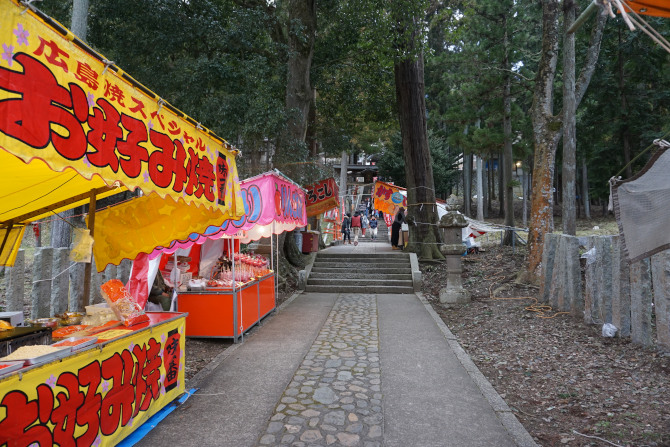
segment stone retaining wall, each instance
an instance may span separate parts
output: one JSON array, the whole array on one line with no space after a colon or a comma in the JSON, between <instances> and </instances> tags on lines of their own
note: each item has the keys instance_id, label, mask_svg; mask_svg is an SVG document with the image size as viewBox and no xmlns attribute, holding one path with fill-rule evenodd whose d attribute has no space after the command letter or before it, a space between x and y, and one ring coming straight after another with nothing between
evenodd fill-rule
<instances>
[{"instance_id":1,"label":"stone retaining wall","mask_svg":"<svg viewBox=\"0 0 670 447\"><path fill-rule=\"evenodd\" d=\"M23 311L33 318L39 318L48 317L66 311L83 311L84 263L74 263L69 260L69 248L36 248L32 265L32 283L31 290L26 294L24 283L26 274L25 269L26 262L24 250L19 250L15 265L5 271L6 291L6 311ZM90 304L96 304L104 301L100 291L100 285L109 280L116 278L125 283L129 280L132 261L124 260L119 266L109 265L103 272L97 273L94 264L91 280L91 289Z\"/></svg>"},{"instance_id":2,"label":"stone retaining wall","mask_svg":"<svg viewBox=\"0 0 670 447\"><path fill-rule=\"evenodd\" d=\"M630 337L634 343L644 346L654 346L654 341L661 350L670 351L670 250L631 264L622 251L619 236L597 236L581 238L556 234L547 234L545 241L543 259L543 275L540 293L540 300L551 305L555 309L568 312L583 319L586 324L599 324L610 323L618 328L617 336ZM592 255L580 260L580 247L587 253L594 248Z\"/></svg>"}]
</instances>

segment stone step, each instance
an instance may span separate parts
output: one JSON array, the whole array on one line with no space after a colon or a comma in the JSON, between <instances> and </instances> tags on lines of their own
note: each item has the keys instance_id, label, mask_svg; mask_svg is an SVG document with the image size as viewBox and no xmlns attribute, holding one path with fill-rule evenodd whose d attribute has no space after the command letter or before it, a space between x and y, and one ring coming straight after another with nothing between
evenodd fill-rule
<instances>
[{"instance_id":1,"label":"stone step","mask_svg":"<svg viewBox=\"0 0 670 447\"><path fill-rule=\"evenodd\" d=\"M356 279L352 279L348 277L324 279L314 279L310 276L306 285L328 285L334 287L341 285L354 286L365 288L378 286L399 287L412 287L412 279L397 280L377 279L366 278Z\"/></svg>"},{"instance_id":2,"label":"stone step","mask_svg":"<svg viewBox=\"0 0 670 447\"><path fill-rule=\"evenodd\" d=\"M314 262L325 260L329 261L332 260L339 260L343 259L352 260L387 259L391 262L398 263L405 262L409 262L409 254L401 252L377 253L335 253L319 252Z\"/></svg>"},{"instance_id":3,"label":"stone step","mask_svg":"<svg viewBox=\"0 0 670 447\"><path fill-rule=\"evenodd\" d=\"M360 279L367 278L391 280L412 280L412 276L410 271L403 273L380 273L378 269L367 273L365 272L346 271L344 268L342 271L329 273L327 272L321 272L312 270L309 277L309 282L313 279L332 279L337 276L332 274L334 273L341 274L343 278L352 279Z\"/></svg>"},{"instance_id":4,"label":"stone step","mask_svg":"<svg viewBox=\"0 0 670 447\"><path fill-rule=\"evenodd\" d=\"M347 285L341 284L337 286L327 285L314 285L308 284L306 287L306 292L327 293L354 293L377 294L413 294L414 292L413 287L381 286L365 286Z\"/></svg>"},{"instance_id":5,"label":"stone step","mask_svg":"<svg viewBox=\"0 0 670 447\"><path fill-rule=\"evenodd\" d=\"M354 270L360 270L360 266L352 267L340 264L338 267L322 267L314 266L311 271L310 276L315 273L325 273L338 275L342 275L338 277L343 277ZM384 274L411 274L411 266L391 268L376 265L374 268L375 275Z\"/></svg>"},{"instance_id":6,"label":"stone step","mask_svg":"<svg viewBox=\"0 0 670 447\"><path fill-rule=\"evenodd\" d=\"M319 268L319 269L323 268L327 269L332 268L344 268L353 270L374 269L382 268L387 269L402 269L404 268L411 269L410 263L388 263L378 260L354 262L348 262L344 260L338 262L315 262L313 265L312 270Z\"/></svg>"}]
</instances>

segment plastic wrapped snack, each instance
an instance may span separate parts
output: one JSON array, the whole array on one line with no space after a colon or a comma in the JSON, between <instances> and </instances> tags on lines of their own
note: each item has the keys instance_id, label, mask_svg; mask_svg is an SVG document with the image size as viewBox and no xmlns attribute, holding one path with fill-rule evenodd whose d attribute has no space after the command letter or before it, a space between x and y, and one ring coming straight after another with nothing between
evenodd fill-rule
<instances>
[{"instance_id":1,"label":"plastic wrapped snack","mask_svg":"<svg viewBox=\"0 0 670 447\"><path fill-rule=\"evenodd\" d=\"M142 308L139 305L129 294L121 281L116 278L107 282L101 286L102 295L105 299L118 318L126 327L149 321L149 319Z\"/></svg>"}]
</instances>

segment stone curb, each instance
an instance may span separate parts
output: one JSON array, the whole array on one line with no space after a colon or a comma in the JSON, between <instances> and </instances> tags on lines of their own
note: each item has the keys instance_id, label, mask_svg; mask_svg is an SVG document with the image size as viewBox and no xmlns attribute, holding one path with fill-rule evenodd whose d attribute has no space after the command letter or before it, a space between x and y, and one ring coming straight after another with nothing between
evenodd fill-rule
<instances>
[{"instance_id":1,"label":"stone curb","mask_svg":"<svg viewBox=\"0 0 670 447\"><path fill-rule=\"evenodd\" d=\"M496 413L496 415L517 446L522 447L539 447L532 437L518 420L510 408L486 378L479 370L467 353L460 345L457 339L449 329L421 292L415 292L417 296L424 305L426 309L444 335L449 345L462 365Z\"/></svg>"},{"instance_id":2,"label":"stone curb","mask_svg":"<svg viewBox=\"0 0 670 447\"><path fill-rule=\"evenodd\" d=\"M227 358L235 352L243 343L235 343L224 350L213 359L202 369L191 378L186 384L186 389L194 388L198 388L201 382ZM269 315L263 320L265 321L275 316L278 312L282 311L303 292L301 291L297 291L278 307ZM253 327L245 337L251 337L263 324L260 324Z\"/></svg>"}]
</instances>

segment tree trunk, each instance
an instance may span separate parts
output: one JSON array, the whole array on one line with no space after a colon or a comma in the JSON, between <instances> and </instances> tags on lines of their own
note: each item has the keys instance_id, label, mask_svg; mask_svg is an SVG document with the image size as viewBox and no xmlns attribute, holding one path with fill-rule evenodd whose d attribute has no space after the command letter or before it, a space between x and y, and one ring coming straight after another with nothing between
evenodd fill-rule
<instances>
[{"instance_id":1,"label":"tree trunk","mask_svg":"<svg viewBox=\"0 0 670 447\"><path fill-rule=\"evenodd\" d=\"M503 98L503 127L504 147L502 161L502 181L504 192L502 191L501 209L504 209L504 225L508 227L514 227L514 198L512 178L513 155L512 138L511 107L512 98L511 95L511 77L509 71L509 44L507 30L507 16L506 15L504 24L505 28L504 41L505 52L503 62L504 75ZM514 232L508 229L504 233L503 244L511 246L513 242Z\"/></svg>"},{"instance_id":2,"label":"tree trunk","mask_svg":"<svg viewBox=\"0 0 670 447\"><path fill-rule=\"evenodd\" d=\"M464 214L469 217L472 217L472 188L473 154L464 155L463 162L463 186L464 208Z\"/></svg>"},{"instance_id":3,"label":"tree trunk","mask_svg":"<svg viewBox=\"0 0 670 447\"><path fill-rule=\"evenodd\" d=\"M582 196L584 208L584 214L586 219L591 219L590 206L588 179L586 160L584 159L582 162Z\"/></svg>"},{"instance_id":4,"label":"tree trunk","mask_svg":"<svg viewBox=\"0 0 670 447\"><path fill-rule=\"evenodd\" d=\"M561 136L562 122L553 113L553 87L558 57L558 24L560 0L543 0L543 33L541 57L536 78L531 114L535 150L532 177L531 215L529 233L529 253L525 279L534 282L538 279L542 256L545 233L553 232L553 204L552 189L556 149ZM575 107L578 107L586 91L595 68L599 53L606 16L601 13L597 18L591 34L585 63L575 87Z\"/></svg>"},{"instance_id":5,"label":"tree trunk","mask_svg":"<svg viewBox=\"0 0 670 447\"><path fill-rule=\"evenodd\" d=\"M291 146L305 141L308 124L309 110L313 100L313 91L310 81L310 75L316 32L316 5L315 0L290 0L287 9L289 14L288 21L288 42L289 50L286 101L287 110L289 114L288 131Z\"/></svg>"},{"instance_id":6,"label":"tree trunk","mask_svg":"<svg viewBox=\"0 0 670 447\"><path fill-rule=\"evenodd\" d=\"M576 4L571 0L564 0L564 22L563 57L563 150L562 173L562 221L563 233L567 235L576 235L576 116L575 79L575 34L566 32L574 22L576 17Z\"/></svg>"},{"instance_id":7,"label":"tree trunk","mask_svg":"<svg viewBox=\"0 0 670 447\"><path fill-rule=\"evenodd\" d=\"M89 0L73 0L71 31L82 41L86 42L87 38L87 21L89 6Z\"/></svg>"},{"instance_id":8,"label":"tree trunk","mask_svg":"<svg viewBox=\"0 0 670 447\"><path fill-rule=\"evenodd\" d=\"M437 213L431 155L428 144L427 133L425 99L423 55L419 54L414 58L409 58L396 62L394 68L396 92L404 156L408 207L407 220L410 227L409 250L415 252L423 259L442 259L443 257L439 250L441 239L437 225Z\"/></svg>"},{"instance_id":9,"label":"tree trunk","mask_svg":"<svg viewBox=\"0 0 670 447\"><path fill-rule=\"evenodd\" d=\"M477 220L482 221L484 220L484 187L483 182L484 178L483 171L483 162L481 157L477 155L477 161L476 159L477 167L476 187L477 199Z\"/></svg>"},{"instance_id":10,"label":"tree trunk","mask_svg":"<svg viewBox=\"0 0 670 447\"><path fill-rule=\"evenodd\" d=\"M621 129L621 137L624 157L626 178L632 177L633 173L631 163L631 155L630 132L628 124L628 110L627 97L625 91L625 73L623 53L621 49L622 45L621 26L619 26L618 78L618 84L621 103L620 115Z\"/></svg>"}]
</instances>

